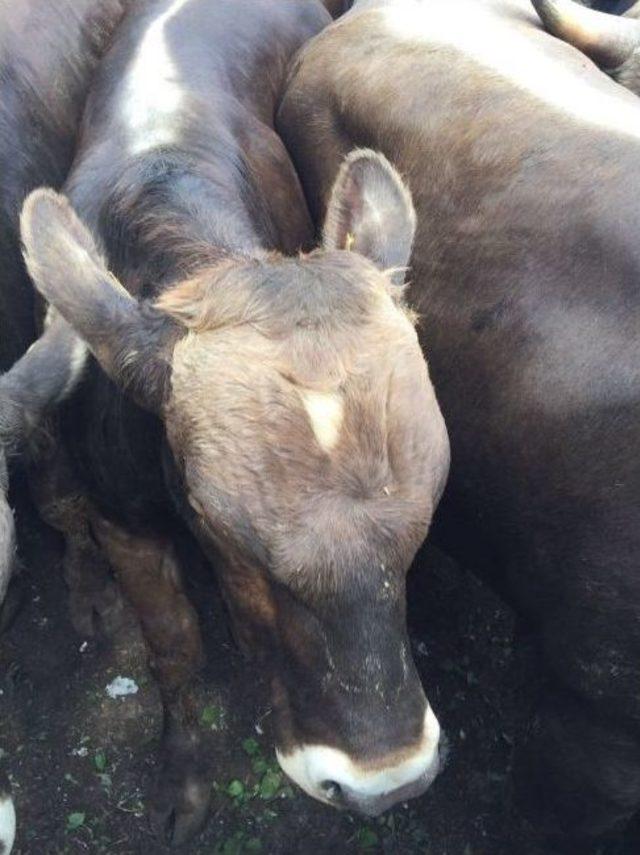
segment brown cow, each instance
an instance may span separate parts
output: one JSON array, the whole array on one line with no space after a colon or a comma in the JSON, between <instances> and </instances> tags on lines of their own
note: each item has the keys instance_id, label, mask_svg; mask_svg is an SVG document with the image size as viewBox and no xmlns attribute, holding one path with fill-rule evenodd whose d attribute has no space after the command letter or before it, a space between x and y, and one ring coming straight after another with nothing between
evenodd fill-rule
<instances>
[{"instance_id":1,"label":"brown cow","mask_svg":"<svg viewBox=\"0 0 640 855\"><path fill-rule=\"evenodd\" d=\"M348 160L334 187L321 250L291 255L310 242L310 221L293 167L271 124L290 55L329 20L320 3L264 0L163 0L128 18L101 72L88 107L80 149L66 191L83 223L63 196L37 191L25 204L22 233L30 272L39 289L77 330L97 359L67 410L63 433L86 492L82 499L92 529L140 617L166 707L166 760L153 807L154 822L176 842L195 830L205 815L210 786L190 696L190 682L201 661L201 645L195 614L183 591L169 532L173 498L207 554L223 553L221 582L240 644L260 660L271 680L278 756L285 771L314 798L374 814L425 789L439 771L439 728L413 666L405 625L405 573L429 526L448 471L448 437L402 292L403 269L409 257L415 220L409 193L386 159L367 151ZM71 541L78 524L77 501L65 531ZM360 252L343 251L351 241Z\"/></svg>"},{"instance_id":2,"label":"brown cow","mask_svg":"<svg viewBox=\"0 0 640 855\"><path fill-rule=\"evenodd\" d=\"M36 336L33 290L24 271L19 245L18 220L23 200L31 190L43 184L59 187L66 178L73 158L81 115L92 75L110 40L114 30L132 0L20 0L0 0L0 331L0 371L6 371L23 353Z\"/></svg>"},{"instance_id":3,"label":"brown cow","mask_svg":"<svg viewBox=\"0 0 640 855\"><path fill-rule=\"evenodd\" d=\"M60 187L70 169L82 111L93 72L130 0L26 0L20 3L0 0L0 371L7 371L36 337L34 293L23 265L19 243L19 213L24 199L32 189L44 183ZM59 396L68 379L65 361L78 348L68 334L58 330L50 341L63 348L52 361L39 363L33 355L10 376L0 380L0 607L5 594L15 556L15 537L13 518L6 499L8 480L6 453L14 454L25 440L27 430ZM37 367L42 373L32 386L21 388L21 381Z\"/></svg>"},{"instance_id":4,"label":"brown cow","mask_svg":"<svg viewBox=\"0 0 640 855\"><path fill-rule=\"evenodd\" d=\"M308 44L295 65L277 124L296 162L316 218L321 222L344 156L357 144L381 149L398 166L411 189L418 217L409 294L421 312L420 330L451 438L453 464L449 484L438 518L442 545L477 569L483 568L532 626L549 681L532 724L530 748L518 766L530 809L542 823L563 831L598 833L627 818L640 806L640 249L634 220L640 197L640 103L570 47L542 31L528 0L359 0L352 10Z\"/></svg>"},{"instance_id":5,"label":"brown cow","mask_svg":"<svg viewBox=\"0 0 640 855\"><path fill-rule=\"evenodd\" d=\"M72 386L78 343L68 326L58 318L49 328L42 340L23 356L25 350L35 336L34 294L20 256L18 219L23 200L30 190L44 183L60 187L71 165L81 114L92 74L130 0L0 0L0 372L12 369L0 377L0 632L15 612L16 598L2 610L4 597L15 566L16 552L14 518L8 502L9 459L20 451L43 416ZM15 814L7 780L0 776L0 851L9 855L15 832Z\"/></svg>"}]
</instances>

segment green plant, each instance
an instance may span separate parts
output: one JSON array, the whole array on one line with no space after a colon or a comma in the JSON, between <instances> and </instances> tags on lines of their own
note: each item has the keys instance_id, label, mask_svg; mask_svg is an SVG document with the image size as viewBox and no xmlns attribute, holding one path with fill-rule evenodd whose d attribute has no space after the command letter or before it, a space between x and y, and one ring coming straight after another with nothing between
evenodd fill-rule
<instances>
[{"instance_id":1,"label":"green plant","mask_svg":"<svg viewBox=\"0 0 640 855\"><path fill-rule=\"evenodd\" d=\"M248 837L243 831L238 831L228 838L222 841L217 842L214 847L213 855L251 855L262 851L262 843L258 838L252 837Z\"/></svg>"},{"instance_id":2,"label":"green plant","mask_svg":"<svg viewBox=\"0 0 640 855\"><path fill-rule=\"evenodd\" d=\"M378 846L379 842L378 836L370 827L362 826L357 832L355 836L355 841L359 851L370 852Z\"/></svg>"},{"instance_id":3,"label":"green plant","mask_svg":"<svg viewBox=\"0 0 640 855\"><path fill-rule=\"evenodd\" d=\"M106 770L107 762L106 753L102 750L98 750L94 756L94 765L98 773L102 773Z\"/></svg>"},{"instance_id":4,"label":"green plant","mask_svg":"<svg viewBox=\"0 0 640 855\"><path fill-rule=\"evenodd\" d=\"M224 721L225 713L222 707L211 705L207 705L202 711L200 718L200 722L202 726L215 731L223 729Z\"/></svg>"},{"instance_id":5,"label":"green plant","mask_svg":"<svg viewBox=\"0 0 640 855\"><path fill-rule=\"evenodd\" d=\"M71 812L67 817L66 830L72 832L78 830L85 822L86 816L84 812Z\"/></svg>"}]
</instances>

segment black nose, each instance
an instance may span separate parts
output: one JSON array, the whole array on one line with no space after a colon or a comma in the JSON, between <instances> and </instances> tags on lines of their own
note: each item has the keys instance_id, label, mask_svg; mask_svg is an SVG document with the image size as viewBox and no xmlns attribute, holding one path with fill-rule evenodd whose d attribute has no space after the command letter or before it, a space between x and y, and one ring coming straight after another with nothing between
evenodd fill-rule
<instances>
[{"instance_id":1,"label":"black nose","mask_svg":"<svg viewBox=\"0 0 640 855\"><path fill-rule=\"evenodd\" d=\"M368 817L376 817L396 804L402 802L407 801L424 793L430 786L440 770L439 758L436 756L435 760L430 768L425 773L415 780L393 790L374 796L365 797L345 786L336 785L340 793L339 801L331 803Z\"/></svg>"},{"instance_id":2,"label":"black nose","mask_svg":"<svg viewBox=\"0 0 640 855\"><path fill-rule=\"evenodd\" d=\"M344 795L341 787L337 782L330 780L326 780L321 783L321 787L328 799L334 804L339 805L344 803Z\"/></svg>"}]
</instances>

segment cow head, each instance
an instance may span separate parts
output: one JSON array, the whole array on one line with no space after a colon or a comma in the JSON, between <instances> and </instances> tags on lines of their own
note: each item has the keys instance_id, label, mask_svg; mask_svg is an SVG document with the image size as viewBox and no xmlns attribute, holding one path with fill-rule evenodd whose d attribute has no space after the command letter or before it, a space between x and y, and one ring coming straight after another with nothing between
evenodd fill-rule
<instances>
[{"instance_id":1,"label":"cow head","mask_svg":"<svg viewBox=\"0 0 640 855\"><path fill-rule=\"evenodd\" d=\"M590 9L573 0L531 0L546 29L552 34L578 48L622 85L640 95L640 3L636 4L622 17Z\"/></svg>"},{"instance_id":2,"label":"cow head","mask_svg":"<svg viewBox=\"0 0 640 855\"><path fill-rule=\"evenodd\" d=\"M449 459L448 438L410 315L403 303L403 270L409 259L416 219L408 192L390 163L373 152L358 151L344 162L329 201L323 247L294 259L275 254L232 257L167 290L153 306L140 304L108 273L89 234L62 196L37 190L26 203L21 223L27 263L37 287L81 334L108 374L162 418L192 525L204 547L215 546L225 557L221 580L239 641L262 660L271 678L279 759L286 772L312 796L335 805L345 804L372 814L424 790L438 771L439 725L423 693L410 653L405 624L405 574L427 530L445 482Z\"/></svg>"}]
</instances>

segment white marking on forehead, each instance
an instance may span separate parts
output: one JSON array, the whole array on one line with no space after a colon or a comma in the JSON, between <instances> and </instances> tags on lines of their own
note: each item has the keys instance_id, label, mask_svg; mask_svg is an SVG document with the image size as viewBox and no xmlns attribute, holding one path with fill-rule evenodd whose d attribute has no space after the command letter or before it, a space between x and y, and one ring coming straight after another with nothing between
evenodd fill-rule
<instances>
[{"instance_id":1,"label":"white marking on forehead","mask_svg":"<svg viewBox=\"0 0 640 855\"><path fill-rule=\"evenodd\" d=\"M404 41L449 45L456 48L476 62L498 74L545 103L578 120L624 135L640 138L640 105L635 98L611 83L611 94L591 84L588 70L572 67L544 54L536 43L534 24L507 17L501 20L497 10L488 10L477 0L468 3L434 2L430 0L399 0L382 9L385 25L393 36Z\"/></svg>"},{"instance_id":2,"label":"white marking on forehead","mask_svg":"<svg viewBox=\"0 0 640 855\"><path fill-rule=\"evenodd\" d=\"M337 393L328 393L306 390L300 393L315 436L320 446L326 451L331 451L335 446L339 438L344 415L344 407L342 397Z\"/></svg>"},{"instance_id":3,"label":"white marking on forehead","mask_svg":"<svg viewBox=\"0 0 640 855\"><path fill-rule=\"evenodd\" d=\"M312 797L321 801L331 802L322 785L327 781L335 782L361 799L374 798L398 789L419 779L430 771L439 758L440 724L429 705L424 720L422 740L411 755L394 765L369 769L358 765L343 751L324 745L304 745L287 754L276 750L277 759L284 772L299 786Z\"/></svg>"},{"instance_id":4,"label":"white marking on forehead","mask_svg":"<svg viewBox=\"0 0 640 855\"><path fill-rule=\"evenodd\" d=\"M183 91L165 37L165 26L190 0L174 0L167 10L152 22L146 32L128 72L123 109L124 119L130 135L129 154L138 154L157 146L170 144L176 141L176 128L170 118L179 106L183 96Z\"/></svg>"},{"instance_id":5,"label":"white marking on forehead","mask_svg":"<svg viewBox=\"0 0 640 855\"><path fill-rule=\"evenodd\" d=\"M5 796L0 796L0 843L5 846L1 851L6 855L11 852L15 838L16 824L16 816L12 798L7 795Z\"/></svg>"}]
</instances>

